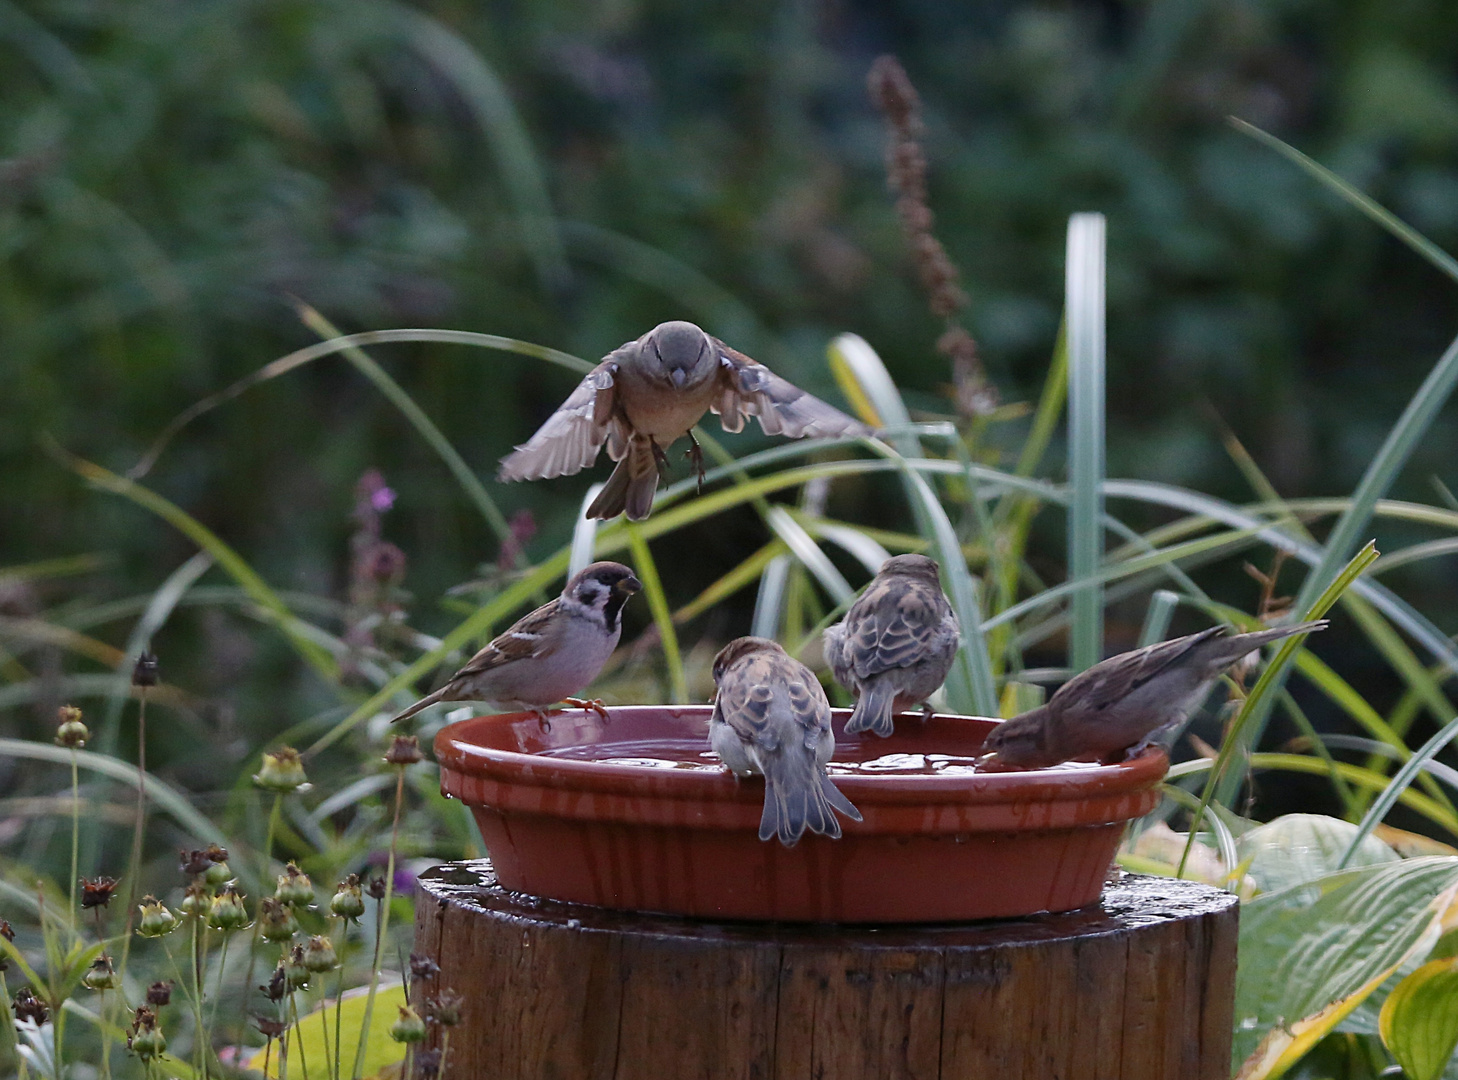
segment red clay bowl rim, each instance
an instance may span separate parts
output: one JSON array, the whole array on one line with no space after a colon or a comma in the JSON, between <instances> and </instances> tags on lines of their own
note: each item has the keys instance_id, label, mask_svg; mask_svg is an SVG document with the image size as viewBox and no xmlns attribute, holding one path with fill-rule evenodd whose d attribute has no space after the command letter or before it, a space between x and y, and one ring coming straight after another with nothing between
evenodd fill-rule
<instances>
[{"instance_id":1,"label":"red clay bowl rim","mask_svg":"<svg viewBox=\"0 0 1458 1080\"><path fill-rule=\"evenodd\" d=\"M436 734L434 745L444 788L451 789L448 773L513 785L664 799L738 802L740 783L726 771L653 769L525 753L482 744L477 732L537 720L530 712L478 716L449 724ZM1164 778L1170 761L1162 749L1150 748L1132 760L1074 770L1044 770L926 775L834 775L835 784L856 804L1060 802L1096 799L1150 788ZM649 711L701 717L707 722L712 705L608 705L610 715ZM937 713L935 719L995 724L995 719ZM581 711L553 713L554 723L584 715ZM843 723L851 710L835 709L832 716Z\"/></svg>"}]
</instances>

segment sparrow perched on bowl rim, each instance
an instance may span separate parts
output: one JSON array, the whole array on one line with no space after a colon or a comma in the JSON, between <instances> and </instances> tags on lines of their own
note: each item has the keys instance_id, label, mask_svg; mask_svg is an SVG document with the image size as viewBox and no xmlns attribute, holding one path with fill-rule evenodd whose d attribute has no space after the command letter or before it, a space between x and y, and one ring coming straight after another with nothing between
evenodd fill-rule
<instances>
[{"instance_id":1,"label":"sparrow perched on bowl rim","mask_svg":"<svg viewBox=\"0 0 1458 1080\"><path fill-rule=\"evenodd\" d=\"M1289 636L1326 629L1327 620L1313 621L1232 636L1223 625L1110 657L1079 674L1064 685L1043 705L1001 723L989 733L982 747L990 762L1008 768L1044 768L1074 759L1096 758L1105 763L1132 758L1174 731L1201 702L1223 670L1264 644Z\"/></svg>"},{"instance_id":2,"label":"sparrow perched on bowl rim","mask_svg":"<svg viewBox=\"0 0 1458 1080\"><path fill-rule=\"evenodd\" d=\"M738 776L761 775L765 777L765 799L758 835L762 842L777 837L785 847L793 847L807 829L834 839L843 835L835 810L858 822L863 816L828 777L826 766L834 751L829 701L814 674L772 640L743 636L727 644L714 659L713 676L718 688L709 727L709 743L726 766Z\"/></svg>"},{"instance_id":3,"label":"sparrow perched on bowl rim","mask_svg":"<svg viewBox=\"0 0 1458 1080\"><path fill-rule=\"evenodd\" d=\"M617 645L621 632L620 612L626 601L643 587L630 568L615 562L594 562L569 579L561 595L529 613L491 641L441 687L393 717L392 723L409 717L441 701L487 701L509 709L533 712L545 724L548 706L561 702L602 712L602 704L571 697L593 681Z\"/></svg>"},{"instance_id":4,"label":"sparrow perched on bowl rim","mask_svg":"<svg viewBox=\"0 0 1458 1080\"><path fill-rule=\"evenodd\" d=\"M783 434L790 438L869 434L870 429L686 321L665 322L607 355L528 441L502 460L498 478L503 481L539 479L573 474L594 463L604 444L617 467L586 513L587 518L609 519L624 511L631 521L648 517L661 470L667 469L666 450L710 411L719 414L724 431L742 431L745 416L755 416L767 435ZM703 471L700 449L695 442L688 453L702 481Z\"/></svg>"},{"instance_id":5,"label":"sparrow perched on bowl rim","mask_svg":"<svg viewBox=\"0 0 1458 1080\"><path fill-rule=\"evenodd\" d=\"M903 554L887 560L841 622L823 631L824 654L837 681L859 698L845 729L847 735L869 730L884 738L894 732L893 714L918 705L927 712L926 699L945 682L961 638L958 620L940 585L938 563L925 555Z\"/></svg>"}]
</instances>

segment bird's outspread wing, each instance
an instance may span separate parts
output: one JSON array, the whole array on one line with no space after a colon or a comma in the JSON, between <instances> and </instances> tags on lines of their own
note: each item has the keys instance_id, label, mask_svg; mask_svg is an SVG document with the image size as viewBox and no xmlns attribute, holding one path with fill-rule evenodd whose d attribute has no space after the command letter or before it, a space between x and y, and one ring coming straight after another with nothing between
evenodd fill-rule
<instances>
[{"instance_id":1,"label":"bird's outspread wing","mask_svg":"<svg viewBox=\"0 0 1458 1080\"><path fill-rule=\"evenodd\" d=\"M709 409L721 416L722 428L733 433L742 430L745 416L756 416L766 434L796 438L870 434L870 429L839 410L802 390L756 361L712 338L720 356L719 393Z\"/></svg>"},{"instance_id":2,"label":"bird's outspread wing","mask_svg":"<svg viewBox=\"0 0 1458 1080\"><path fill-rule=\"evenodd\" d=\"M620 423L616 399L616 375L618 368L614 353L591 370L567 399L542 425L532 437L502 460L498 476L502 481L531 480L574 474L594 462L604 443Z\"/></svg>"}]
</instances>

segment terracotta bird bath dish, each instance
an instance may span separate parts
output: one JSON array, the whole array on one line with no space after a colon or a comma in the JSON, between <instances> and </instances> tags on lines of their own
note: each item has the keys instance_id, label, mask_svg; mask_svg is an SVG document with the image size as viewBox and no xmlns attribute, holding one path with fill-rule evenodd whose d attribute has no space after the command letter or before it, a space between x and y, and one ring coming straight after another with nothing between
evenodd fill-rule
<instances>
[{"instance_id":1,"label":"terracotta bird bath dish","mask_svg":"<svg viewBox=\"0 0 1458 1080\"><path fill-rule=\"evenodd\" d=\"M865 819L845 822L840 840L808 834L791 848L757 839L763 801L762 781L728 775L706 744L710 706L614 706L605 718L584 709L554 714L545 730L530 713L478 717L446 726L434 740L443 792L471 806L502 888L555 900L616 909L719 919L855 923L948 922L1073 910L1098 901L1126 822L1155 808L1168 759L1157 749L1113 766L1077 763L1036 771L977 773L972 765L994 720L950 715L901 719L891 738L843 735L848 710L834 710L836 750L829 774Z\"/></svg>"}]
</instances>

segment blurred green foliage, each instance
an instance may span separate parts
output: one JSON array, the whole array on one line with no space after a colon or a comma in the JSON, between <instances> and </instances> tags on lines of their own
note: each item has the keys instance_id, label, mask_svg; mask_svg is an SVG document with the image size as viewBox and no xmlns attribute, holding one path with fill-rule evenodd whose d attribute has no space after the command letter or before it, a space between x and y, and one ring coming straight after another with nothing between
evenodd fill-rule
<instances>
[{"instance_id":1,"label":"blurred green foliage","mask_svg":"<svg viewBox=\"0 0 1458 1080\"><path fill-rule=\"evenodd\" d=\"M1458 92L1451 55L1458 10L1439 2L1318 4L1305 0L1167 0L1144 3L528 3L408 5L377 0L103 4L81 0L0 0L0 507L0 565L80 552L116 553L98 594L147 592L193 552L187 542L129 504L91 491L41 449L41 436L123 472L180 409L314 338L288 303L301 298L346 330L429 325L507 334L594 358L666 317L688 317L834 400L822 353L831 334L852 329L876 345L914 406L945 412L945 366L884 185L882 128L863 87L872 57L897 52L924 96L936 224L973 298L967 322L1006 401L1037 391L1060 314L1065 217L1086 208L1109 215L1110 474L1173 481L1236 498L1250 494L1220 447L1218 417L1233 428L1284 496L1347 491L1450 333L1450 284L1280 158L1224 125L1228 113L1265 127L1332 166L1446 247L1458 247ZM496 558L497 541L405 420L337 356L256 388L182 431L146 481L226 539L275 586L344 597L354 480L376 466L400 495L388 532L411 559L405 587L431 598ZM520 357L433 344L372 350L482 476L562 398L573 377ZM289 700L284 649L246 637L216 612L171 624L158 648L203 692L248 682L258 697L231 702L253 723ZM529 506L541 526L528 554L535 560L564 541L586 478L490 488L506 512ZM664 570L684 600L765 539L750 515L702 533L704 559ZM1435 427L1406 475L1410 487L1454 459L1452 423ZM43 610L56 599L41 584L0 598L9 613ZM1410 572L1431 586L1442 565L1428 561ZM443 629L454 617L417 611L421 624Z\"/></svg>"}]
</instances>

